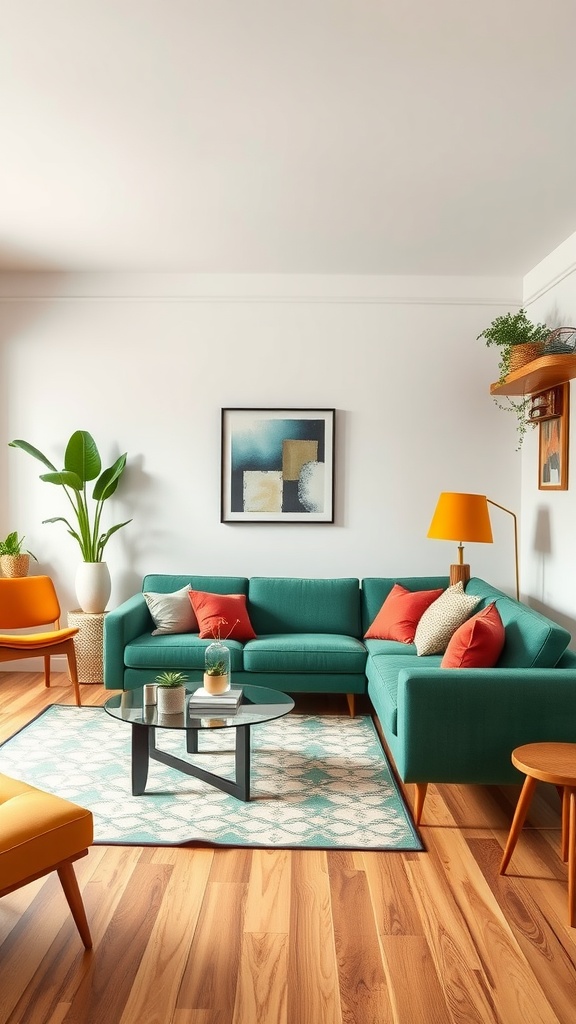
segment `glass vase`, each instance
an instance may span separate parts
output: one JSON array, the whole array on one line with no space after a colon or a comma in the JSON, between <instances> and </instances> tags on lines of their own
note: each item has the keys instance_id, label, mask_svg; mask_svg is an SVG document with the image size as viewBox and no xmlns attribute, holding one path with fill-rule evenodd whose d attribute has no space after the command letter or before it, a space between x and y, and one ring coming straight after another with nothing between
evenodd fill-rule
<instances>
[{"instance_id":1,"label":"glass vase","mask_svg":"<svg viewBox=\"0 0 576 1024\"><path fill-rule=\"evenodd\" d=\"M221 641L215 641L206 648L205 655L205 667L203 684L206 691L212 694L221 694L227 692L230 688L230 651Z\"/></svg>"}]
</instances>

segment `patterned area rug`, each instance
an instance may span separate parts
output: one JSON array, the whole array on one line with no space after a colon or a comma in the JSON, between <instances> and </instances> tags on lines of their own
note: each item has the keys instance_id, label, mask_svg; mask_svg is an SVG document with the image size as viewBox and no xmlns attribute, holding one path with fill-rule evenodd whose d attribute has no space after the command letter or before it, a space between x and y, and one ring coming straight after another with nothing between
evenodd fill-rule
<instances>
[{"instance_id":1,"label":"patterned area rug","mask_svg":"<svg viewBox=\"0 0 576 1024\"><path fill-rule=\"evenodd\" d=\"M0 771L92 809L95 822L95 843L110 845L179 845L196 842L229 846L342 849L423 850L423 846L397 786L370 717L311 716L294 714L251 728L252 760L251 802L246 803L151 759L146 793L139 797L131 796L130 727L110 717L103 709L52 705L0 747ZM234 731L221 729L199 735L200 754L186 755L183 732L157 729L157 747L226 777L234 778Z\"/></svg>"}]
</instances>

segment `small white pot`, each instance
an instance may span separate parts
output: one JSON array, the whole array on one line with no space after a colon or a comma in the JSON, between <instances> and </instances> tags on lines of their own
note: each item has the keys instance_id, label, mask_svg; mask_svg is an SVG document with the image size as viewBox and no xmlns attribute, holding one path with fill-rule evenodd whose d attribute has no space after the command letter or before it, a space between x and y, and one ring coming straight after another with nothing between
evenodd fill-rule
<instances>
[{"instance_id":1,"label":"small white pot","mask_svg":"<svg viewBox=\"0 0 576 1024\"><path fill-rule=\"evenodd\" d=\"M104 612L111 593L111 582L109 570L106 562L81 562L77 569L75 581L76 596L81 610L87 613L99 614Z\"/></svg>"},{"instance_id":2,"label":"small white pot","mask_svg":"<svg viewBox=\"0 0 576 1024\"><path fill-rule=\"evenodd\" d=\"M230 688L230 674L220 675L211 675L204 672L203 681L204 688L209 694L218 695L227 692Z\"/></svg>"},{"instance_id":3,"label":"small white pot","mask_svg":"<svg viewBox=\"0 0 576 1024\"><path fill-rule=\"evenodd\" d=\"M185 702L186 690L184 686L172 687L166 687L158 684L157 689L157 707L158 715L165 715L180 714L184 712L185 708Z\"/></svg>"}]
</instances>

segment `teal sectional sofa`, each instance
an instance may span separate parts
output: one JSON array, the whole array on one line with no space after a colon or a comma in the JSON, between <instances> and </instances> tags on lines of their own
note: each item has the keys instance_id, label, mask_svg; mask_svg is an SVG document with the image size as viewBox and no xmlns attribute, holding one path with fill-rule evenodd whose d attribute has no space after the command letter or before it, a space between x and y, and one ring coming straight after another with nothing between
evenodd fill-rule
<instances>
[{"instance_id":1,"label":"teal sectional sofa","mask_svg":"<svg viewBox=\"0 0 576 1024\"><path fill-rule=\"evenodd\" d=\"M230 649L232 681L239 685L244 681L289 692L318 692L356 694L366 693L366 650L362 638L359 580L354 578L332 579L298 579L294 578L149 575L143 579L142 591L108 614L105 621L104 666L105 687L116 689L130 689L150 681L159 671L170 668L185 671L191 682L202 682L205 649L211 641L190 633L151 636L153 625L143 592L172 593L189 584L195 590L221 594L246 594L250 619L258 638L244 643L227 639L226 646Z\"/></svg>"},{"instance_id":2,"label":"teal sectional sofa","mask_svg":"<svg viewBox=\"0 0 576 1024\"><path fill-rule=\"evenodd\" d=\"M511 749L523 743L541 740L576 741L576 654L568 649L570 634L556 623L477 578L470 579L465 592L480 597L478 611L494 601L506 630L505 644L496 668L484 669L440 669L441 655L418 656L414 646L387 640L363 640L364 635L396 582L413 591L448 587L448 577L308 579L297 578L166 575L149 575L143 579L142 591L108 614L105 621L104 650L105 687L112 689L129 689L151 680L160 670L171 668L186 671L191 681L202 681L205 647L211 642L191 633L151 636L154 625L142 592L172 593L189 584L194 590L246 595L249 615L257 637L244 643L228 639L233 682L261 684L288 692L346 693L352 713L355 694L367 693L378 716L386 742L402 781L416 785L415 817L419 822L429 782L500 784L519 781L521 777L510 761Z\"/></svg>"}]
</instances>

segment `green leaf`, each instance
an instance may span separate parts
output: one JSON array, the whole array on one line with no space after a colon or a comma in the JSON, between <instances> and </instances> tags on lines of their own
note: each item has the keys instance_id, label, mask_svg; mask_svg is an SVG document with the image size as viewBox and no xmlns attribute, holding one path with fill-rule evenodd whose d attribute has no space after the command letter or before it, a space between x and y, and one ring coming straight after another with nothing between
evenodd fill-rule
<instances>
[{"instance_id":1,"label":"green leaf","mask_svg":"<svg viewBox=\"0 0 576 1024\"><path fill-rule=\"evenodd\" d=\"M45 474L41 474L40 479L44 481L63 486L68 486L77 491L82 491L83 487L83 481L76 473L64 471L56 472Z\"/></svg>"},{"instance_id":2,"label":"green leaf","mask_svg":"<svg viewBox=\"0 0 576 1024\"><path fill-rule=\"evenodd\" d=\"M83 483L97 478L101 471L101 461L97 446L92 436L87 431L76 431L71 437L66 448L64 464L66 469L78 475Z\"/></svg>"},{"instance_id":3,"label":"green leaf","mask_svg":"<svg viewBox=\"0 0 576 1024\"><path fill-rule=\"evenodd\" d=\"M9 442L9 446L19 448L40 461L49 469L56 472L56 468L47 458L47 457L36 448L23 440L17 439Z\"/></svg>"},{"instance_id":4,"label":"green leaf","mask_svg":"<svg viewBox=\"0 0 576 1024\"><path fill-rule=\"evenodd\" d=\"M132 521L131 519L122 523L114 525L106 533L101 535L98 540L97 553L100 557L103 550L108 541L113 534Z\"/></svg>"},{"instance_id":5,"label":"green leaf","mask_svg":"<svg viewBox=\"0 0 576 1024\"><path fill-rule=\"evenodd\" d=\"M125 453L118 458L114 464L103 472L95 484L92 497L96 500L103 501L110 497L115 491L126 464L127 453Z\"/></svg>"}]
</instances>

